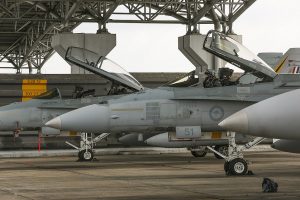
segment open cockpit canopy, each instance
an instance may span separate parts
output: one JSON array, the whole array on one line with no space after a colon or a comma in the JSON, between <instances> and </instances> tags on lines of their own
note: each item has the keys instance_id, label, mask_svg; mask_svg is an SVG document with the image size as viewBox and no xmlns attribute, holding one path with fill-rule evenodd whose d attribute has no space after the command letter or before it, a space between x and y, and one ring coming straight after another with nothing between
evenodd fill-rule
<instances>
[{"instance_id":1,"label":"open cockpit canopy","mask_svg":"<svg viewBox=\"0 0 300 200\"><path fill-rule=\"evenodd\" d=\"M74 47L69 47L66 53L65 57L67 61L72 63L86 70L101 76L112 81L113 82L121 85L130 89L134 91L139 91L144 89L142 85L129 73L120 66L114 62L94 52L90 51L86 49Z\"/></svg>"},{"instance_id":2,"label":"open cockpit canopy","mask_svg":"<svg viewBox=\"0 0 300 200\"><path fill-rule=\"evenodd\" d=\"M213 30L209 31L203 44L203 48L207 51L245 71L245 73L250 73L264 80L272 80L277 75L275 71L267 64L261 59L249 50L244 46L230 37L222 33Z\"/></svg>"}]
</instances>

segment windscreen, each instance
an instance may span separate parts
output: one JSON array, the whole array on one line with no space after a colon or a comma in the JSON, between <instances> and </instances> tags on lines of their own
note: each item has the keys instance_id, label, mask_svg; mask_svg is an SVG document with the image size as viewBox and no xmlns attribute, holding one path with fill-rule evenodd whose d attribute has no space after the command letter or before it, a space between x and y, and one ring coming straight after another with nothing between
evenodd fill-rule
<instances>
[{"instance_id":1,"label":"windscreen","mask_svg":"<svg viewBox=\"0 0 300 200\"><path fill-rule=\"evenodd\" d=\"M115 75L123 79L131 82L141 87L143 86L130 74L126 71L120 66L111 60L103 57L103 59L100 59L100 63L99 61L97 68L101 69L107 72Z\"/></svg>"},{"instance_id":2,"label":"windscreen","mask_svg":"<svg viewBox=\"0 0 300 200\"><path fill-rule=\"evenodd\" d=\"M143 89L143 86L130 74L119 65L112 61L106 58L86 49L74 47L69 47L67 52L66 55L66 60L83 68L87 70L111 80L115 82L117 82L130 88L138 91Z\"/></svg>"},{"instance_id":3,"label":"windscreen","mask_svg":"<svg viewBox=\"0 0 300 200\"><path fill-rule=\"evenodd\" d=\"M215 31L210 31L207 35L203 46L206 50L238 67L247 72L251 72L256 73L261 77L268 77L273 78L276 76L276 72L267 64L261 59L249 50L244 46L230 37L222 33Z\"/></svg>"},{"instance_id":4,"label":"windscreen","mask_svg":"<svg viewBox=\"0 0 300 200\"><path fill-rule=\"evenodd\" d=\"M35 97L32 98L34 99L48 99L61 98L60 92L58 88L53 88L55 89L52 89L41 94Z\"/></svg>"},{"instance_id":5,"label":"windscreen","mask_svg":"<svg viewBox=\"0 0 300 200\"><path fill-rule=\"evenodd\" d=\"M188 87L197 85L198 81L199 83L199 79L198 75L195 74L195 70L194 70L190 72L189 73L184 75L184 76L177 79L167 84L167 86L172 87Z\"/></svg>"}]
</instances>

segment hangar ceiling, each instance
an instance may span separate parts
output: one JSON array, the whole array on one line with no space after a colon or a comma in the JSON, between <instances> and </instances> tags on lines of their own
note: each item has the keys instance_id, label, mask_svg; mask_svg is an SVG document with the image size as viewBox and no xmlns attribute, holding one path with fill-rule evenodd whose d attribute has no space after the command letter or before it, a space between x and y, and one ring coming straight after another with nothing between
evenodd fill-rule
<instances>
[{"instance_id":1,"label":"hangar ceiling","mask_svg":"<svg viewBox=\"0 0 300 200\"><path fill-rule=\"evenodd\" d=\"M99 28L98 33L106 31L106 23L144 23L185 24L188 28L188 32L197 31L197 24L213 24L217 20L223 26L224 30L230 31L233 23L243 12L253 4L257 0L28 0L0 0L0 62L6 62L13 68L20 74L21 68L29 68L29 73L35 68L39 72L42 67L54 52L50 44L52 35L63 32L70 32L81 23L86 22L95 22L99 24Z\"/></svg>"}]
</instances>

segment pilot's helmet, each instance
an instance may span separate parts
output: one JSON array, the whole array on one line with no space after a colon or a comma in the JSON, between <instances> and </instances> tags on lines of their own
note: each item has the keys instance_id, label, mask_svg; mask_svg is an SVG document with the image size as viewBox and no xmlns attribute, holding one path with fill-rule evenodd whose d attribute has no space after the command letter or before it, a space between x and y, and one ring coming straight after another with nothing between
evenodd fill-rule
<instances>
[{"instance_id":1,"label":"pilot's helmet","mask_svg":"<svg viewBox=\"0 0 300 200\"><path fill-rule=\"evenodd\" d=\"M213 71L209 69L207 69L204 73L205 75L209 75L213 74Z\"/></svg>"}]
</instances>

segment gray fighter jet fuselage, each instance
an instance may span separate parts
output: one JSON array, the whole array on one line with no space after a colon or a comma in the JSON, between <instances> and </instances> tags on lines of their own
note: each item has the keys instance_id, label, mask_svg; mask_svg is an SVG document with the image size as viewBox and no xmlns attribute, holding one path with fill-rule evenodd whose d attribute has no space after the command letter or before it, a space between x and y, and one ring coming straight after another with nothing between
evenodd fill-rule
<instances>
[{"instance_id":1,"label":"gray fighter jet fuselage","mask_svg":"<svg viewBox=\"0 0 300 200\"><path fill-rule=\"evenodd\" d=\"M49 121L46 126L63 130L67 130L87 132L133 132L172 131L177 131L180 137L190 137L188 132L198 135L203 131L226 131L217 124L233 113L252 104L268 98L291 90L300 87L300 75L278 75L272 68L242 45L231 38L221 33L214 31L210 31L207 36L203 45L203 48L228 62L245 70L245 74L236 82L224 81L225 85L218 84L216 79L208 73L208 77L203 83L203 87L193 81L185 81L193 84L188 87L180 87L184 85L179 82L170 86L153 89L145 89L135 93L122 96L119 98L110 100L71 111ZM76 63L88 69L91 62L86 62L82 59L82 63ZM76 61L78 56L74 53L71 60ZM91 66L98 66L99 61L94 61Z\"/></svg>"},{"instance_id":2,"label":"gray fighter jet fuselage","mask_svg":"<svg viewBox=\"0 0 300 200\"><path fill-rule=\"evenodd\" d=\"M230 115L252 104L268 98L291 90L291 86L300 86L300 76L296 75L279 75L271 82L266 82L251 84L209 88L192 87L188 88L178 88L162 87L155 89L149 89L133 94L122 96L119 98L110 100L87 106L77 110L74 110L61 116L57 119L62 120L55 123L51 127L63 130L67 130L89 132L133 132L174 131L178 127L200 126L202 131L226 131L217 124Z\"/></svg>"},{"instance_id":3,"label":"gray fighter jet fuselage","mask_svg":"<svg viewBox=\"0 0 300 200\"><path fill-rule=\"evenodd\" d=\"M18 102L7 105L0 108L0 131L11 131L15 132L41 130L42 133L46 135L56 135L60 134L60 130L56 130L43 126L46 122L66 112L85 106L95 103L101 102L111 98L118 98L120 95L110 95L112 96L94 97L90 97L74 99L48 98L41 99L37 98L33 99L26 102ZM49 92L57 93L57 88Z\"/></svg>"}]
</instances>

